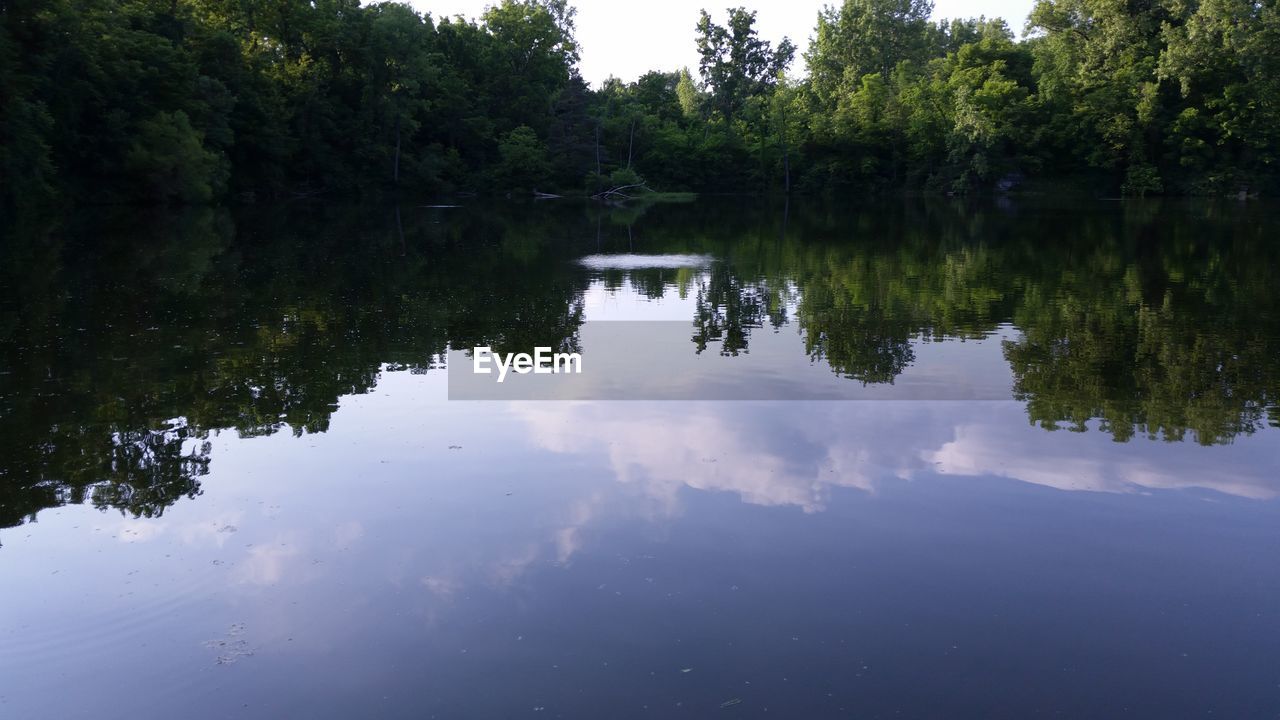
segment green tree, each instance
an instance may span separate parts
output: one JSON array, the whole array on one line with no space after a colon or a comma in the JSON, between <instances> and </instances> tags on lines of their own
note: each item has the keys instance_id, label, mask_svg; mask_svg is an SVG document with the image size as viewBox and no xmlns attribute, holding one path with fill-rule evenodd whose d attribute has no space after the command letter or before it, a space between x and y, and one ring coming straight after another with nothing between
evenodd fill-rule
<instances>
[{"instance_id":1,"label":"green tree","mask_svg":"<svg viewBox=\"0 0 1280 720\"><path fill-rule=\"evenodd\" d=\"M680 72L676 92L682 115L687 120L695 120L701 118L703 100L700 92L692 78L688 68L683 68Z\"/></svg>"},{"instance_id":2,"label":"green tree","mask_svg":"<svg viewBox=\"0 0 1280 720\"><path fill-rule=\"evenodd\" d=\"M793 59L795 48L789 40L784 37L775 50L770 42L759 39L755 27L756 13L740 7L728 9L728 22L723 26L714 23L706 11L702 10L696 27L701 77L710 91L713 108L731 122L744 108L749 98L763 94L774 85Z\"/></svg>"},{"instance_id":3,"label":"green tree","mask_svg":"<svg viewBox=\"0 0 1280 720\"><path fill-rule=\"evenodd\" d=\"M887 79L899 62L906 60L923 61L927 50L930 28L928 19L933 7L931 0L845 0L839 7L827 7L819 15L815 32L806 55L813 89L820 101L827 106L834 105L841 91L855 91L864 75L876 73Z\"/></svg>"},{"instance_id":4,"label":"green tree","mask_svg":"<svg viewBox=\"0 0 1280 720\"><path fill-rule=\"evenodd\" d=\"M187 203L207 202L214 196L226 174L224 159L204 148L202 134L193 128L185 113L179 111L172 113L162 112L138 125L137 135L124 160L124 172L139 188L134 196L146 199Z\"/></svg>"},{"instance_id":5,"label":"green tree","mask_svg":"<svg viewBox=\"0 0 1280 720\"><path fill-rule=\"evenodd\" d=\"M545 147L531 127L521 126L508 133L499 146L501 161L497 168L495 182L496 186L516 190L536 190L540 185L544 186L550 175L550 166Z\"/></svg>"}]
</instances>

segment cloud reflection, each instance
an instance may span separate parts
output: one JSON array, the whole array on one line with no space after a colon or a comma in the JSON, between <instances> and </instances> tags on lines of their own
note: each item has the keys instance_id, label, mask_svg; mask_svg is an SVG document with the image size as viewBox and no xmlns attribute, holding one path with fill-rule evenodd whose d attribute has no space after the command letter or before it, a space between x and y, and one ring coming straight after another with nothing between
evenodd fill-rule
<instances>
[{"instance_id":1,"label":"cloud reflection","mask_svg":"<svg viewBox=\"0 0 1280 720\"><path fill-rule=\"evenodd\" d=\"M1200 488L1245 498L1264 499L1280 495L1280 479L1257 469L1280 465L1280 453L1266 435L1242 439L1232 446L1205 447L1190 443L1116 442L1103 433L1048 433L1027 423L1020 404L1009 402L949 403L897 402L854 403L691 403L678 406L655 403L531 403L514 405L514 413L528 422L533 440L544 449L559 453L603 454L617 481L637 485L669 512L676 511L682 489L735 493L746 503L767 506L793 506L810 513L824 510L833 488L848 487L874 492L886 482L898 482L935 474L1005 478L1066 491L1127 492Z\"/></svg>"},{"instance_id":2,"label":"cloud reflection","mask_svg":"<svg viewBox=\"0 0 1280 720\"><path fill-rule=\"evenodd\" d=\"M1280 491L1280 478L1257 472L1258 467L1276 467L1280 457L1269 463L1243 462L1246 458L1255 458L1259 452L1275 456L1268 438L1247 438L1232 446L1203 447L1189 443L1128 443L1100 442L1099 434L1085 435L1016 430L993 422L975 422L956 426L953 439L926 455L938 473L967 476L998 476L1062 490L1122 493L1159 490L1204 489L1244 498L1273 499Z\"/></svg>"}]
</instances>

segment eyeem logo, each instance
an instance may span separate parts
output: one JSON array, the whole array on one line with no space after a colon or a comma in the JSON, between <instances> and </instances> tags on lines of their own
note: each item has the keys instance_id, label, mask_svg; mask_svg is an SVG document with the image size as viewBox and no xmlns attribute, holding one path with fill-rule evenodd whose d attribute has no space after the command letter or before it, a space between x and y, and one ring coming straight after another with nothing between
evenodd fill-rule
<instances>
[{"instance_id":1,"label":"eyeem logo","mask_svg":"<svg viewBox=\"0 0 1280 720\"><path fill-rule=\"evenodd\" d=\"M582 374L582 358L580 353L554 353L550 347L535 347L533 356L526 353L511 353L504 355L492 352L490 346L474 347L473 354L473 374L492 374L496 366L498 373L497 383L503 383L508 372L513 371L519 374Z\"/></svg>"}]
</instances>

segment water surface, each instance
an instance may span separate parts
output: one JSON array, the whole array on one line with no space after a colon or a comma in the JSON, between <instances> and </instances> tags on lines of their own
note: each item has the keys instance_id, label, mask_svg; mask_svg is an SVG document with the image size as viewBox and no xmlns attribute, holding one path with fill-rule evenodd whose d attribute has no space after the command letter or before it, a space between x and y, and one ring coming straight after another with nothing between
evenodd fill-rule
<instances>
[{"instance_id":1,"label":"water surface","mask_svg":"<svg viewBox=\"0 0 1280 720\"><path fill-rule=\"evenodd\" d=\"M1077 718L1274 717L1280 708L1280 407L1280 250L1276 209L1260 204L898 201L866 206L706 201L641 209L572 204L363 207L288 205L150 215L98 211L13 231L4 238L0 344L0 716L17 718L536 717ZM512 353L544 344L598 358L628 341L598 334L601 322L661 321L662 333L634 336L635 356L681 380L718 377L729 390L715 399L450 400L449 351L484 345Z\"/></svg>"}]
</instances>

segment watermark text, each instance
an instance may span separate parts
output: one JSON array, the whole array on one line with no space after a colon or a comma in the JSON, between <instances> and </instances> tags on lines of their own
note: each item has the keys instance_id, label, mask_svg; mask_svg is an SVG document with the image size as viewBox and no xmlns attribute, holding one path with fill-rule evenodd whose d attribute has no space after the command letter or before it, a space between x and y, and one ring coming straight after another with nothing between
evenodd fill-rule
<instances>
[{"instance_id":1,"label":"watermark text","mask_svg":"<svg viewBox=\"0 0 1280 720\"><path fill-rule=\"evenodd\" d=\"M482 346L473 348L472 362L474 374L492 374L496 368L498 376L497 383L503 383L508 373L513 370L516 374L582 374L582 356L578 353L555 353L551 347L536 347L533 354L522 353L495 354L489 346Z\"/></svg>"}]
</instances>

